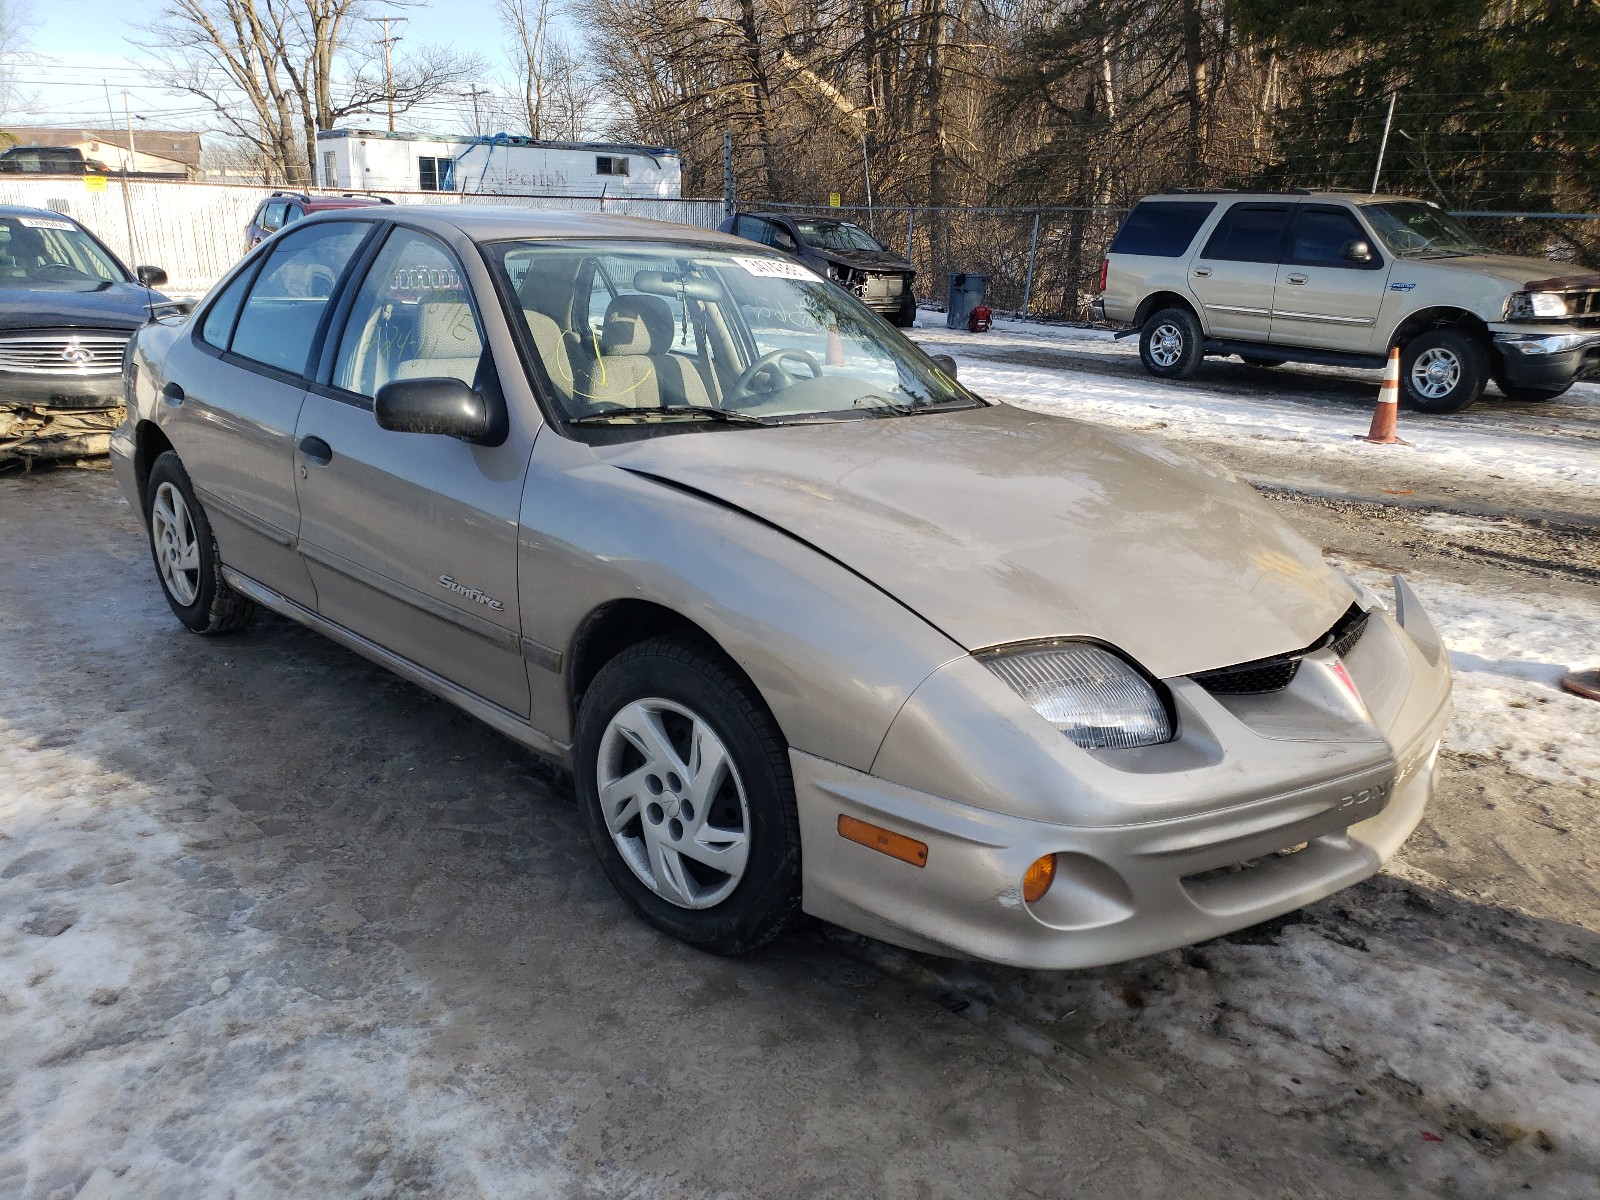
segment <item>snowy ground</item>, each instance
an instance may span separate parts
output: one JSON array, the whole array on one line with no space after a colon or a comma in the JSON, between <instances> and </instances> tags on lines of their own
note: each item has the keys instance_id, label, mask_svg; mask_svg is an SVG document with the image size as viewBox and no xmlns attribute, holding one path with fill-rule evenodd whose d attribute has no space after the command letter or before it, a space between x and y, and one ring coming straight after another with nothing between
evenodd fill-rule
<instances>
[{"instance_id":1,"label":"snowy ground","mask_svg":"<svg viewBox=\"0 0 1600 1200\"><path fill-rule=\"evenodd\" d=\"M1562 669L1600 662L1600 388L1536 409L1493 399L1465 417L1414 422L1411 451L1348 444L1349 425L1364 426L1370 378L1346 373L1210 366L1183 388L1145 379L1128 345L1083 332L1028 329L980 340L923 328L917 338L959 352L962 378L983 392L1158 435L1261 481L1282 512L1381 594L1399 569L1422 596L1451 649L1457 704L1429 817L1385 874L1291 916L1202 946L1096 971L1050 974L945 962L812 926L748 961L709 960L653 933L624 912L591 861L564 780L469 719L304 630L271 618L233 639L197 639L178 630L158 595L136 524L104 474L59 472L0 480L9 567L0 568L0 1119L0 1197L374 1196L925 1196L1600 1197L1600 708L1555 686Z\"/></svg>"}]
</instances>

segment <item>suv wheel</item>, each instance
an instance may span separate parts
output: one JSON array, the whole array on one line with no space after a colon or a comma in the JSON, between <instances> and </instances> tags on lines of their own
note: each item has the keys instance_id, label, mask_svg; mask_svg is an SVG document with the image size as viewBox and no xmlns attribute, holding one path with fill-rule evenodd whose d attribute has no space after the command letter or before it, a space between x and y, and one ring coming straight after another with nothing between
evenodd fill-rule
<instances>
[{"instance_id":1,"label":"suv wheel","mask_svg":"<svg viewBox=\"0 0 1600 1200\"><path fill-rule=\"evenodd\" d=\"M1148 372L1158 377L1173 379L1187 378L1197 369L1202 357L1201 346L1203 335L1196 317L1186 309L1173 307L1160 310L1148 318L1142 328L1140 339L1140 358Z\"/></svg>"},{"instance_id":2,"label":"suv wheel","mask_svg":"<svg viewBox=\"0 0 1600 1200\"><path fill-rule=\"evenodd\" d=\"M167 450L153 463L145 489L146 518L152 554L164 594L175 615L189 630L204 634L229 632L244 627L256 611L253 602L233 590L222 577L220 554L207 516L194 494L192 485L177 454Z\"/></svg>"},{"instance_id":3,"label":"suv wheel","mask_svg":"<svg viewBox=\"0 0 1600 1200\"><path fill-rule=\"evenodd\" d=\"M1488 378L1487 353L1476 339L1454 328L1437 328L1426 331L1403 346L1401 352L1401 395L1410 408L1429 413L1453 413L1466 408L1481 396Z\"/></svg>"},{"instance_id":4,"label":"suv wheel","mask_svg":"<svg viewBox=\"0 0 1600 1200\"><path fill-rule=\"evenodd\" d=\"M1550 388L1512 385L1496 379L1499 389L1507 399L1518 402L1540 402L1550 400L1565 394L1572 384Z\"/></svg>"},{"instance_id":5,"label":"suv wheel","mask_svg":"<svg viewBox=\"0 0 1600 1200\"><path fill-rule=\"evenodd\" d=\"M631 647L602 668L584 695L578 714L574 772L582 816L592 843L612 884L642 918L664 931L712 953L739 954L778 937L800 913L800 840L794 792L784 741L758 693L726 658L703 642L665 636Z\"/></svg>"}]
</instances>

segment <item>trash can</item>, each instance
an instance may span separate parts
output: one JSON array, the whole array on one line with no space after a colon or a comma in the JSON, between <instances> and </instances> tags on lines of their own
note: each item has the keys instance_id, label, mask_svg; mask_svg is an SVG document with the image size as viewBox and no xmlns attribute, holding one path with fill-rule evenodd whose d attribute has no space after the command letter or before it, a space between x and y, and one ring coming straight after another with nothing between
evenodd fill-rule
<instances>
[{"instance_id":1,"label":"trash can","mask_svg":"<svg viewBox=\"0 0 1600 1200\"><path fill-rule=\"evenodd\" d=\"M971 309L984 302L988 277L984 274L970 273L953 273L948 276L949 290L947 305L947 327L953 329L966 329Z\"/></svg>"}]
</instances>

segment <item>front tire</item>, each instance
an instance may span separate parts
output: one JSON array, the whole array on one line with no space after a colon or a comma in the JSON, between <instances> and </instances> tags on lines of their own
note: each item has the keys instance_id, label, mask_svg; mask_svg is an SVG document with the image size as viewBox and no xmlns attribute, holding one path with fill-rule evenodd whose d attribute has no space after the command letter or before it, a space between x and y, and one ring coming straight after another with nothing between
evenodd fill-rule
<instances>
[{"instance_id":1,"label":"front tire","mask_svg":"<svg viewBox=\"0 0 1600 1200\"><path fill-rule=\"evenodd\" d=\"M1191 376L1201 363L1203 333L1195 316L1186 309L1173 307L1158 311L1147 319L1142 328L1139 345L1141 360L1147 371L1160 378L1181 379Z\"/></svg>"},{"instance_id":2,"label":"front tire","mask_svg":"<svg viewBox=\"0 0 1600 1200\"><path fill-rule=\"evenodd\" d=\"M1498 388L1506 398L1515 402L1534 403L1552 400L1566 393L1572 384L1552 388L1548 387L1519 386L1497 381Z\"/></svg>"},{"instance_id":3,"label":"front tire","mask_svg":"<svg viewBox=\"0 0 1600 1200\"><path fill-rule=\"evenodd\" d=\"M163 452L153 464L144 490L145 516L153 560L166 599L178 619L194 633L209 634L230 632L246 626L255 613L255 604L229 587L223 578L221 560L209 520L175 451Z\"/></svg>"},{"instance_id":4,"label":"front tire","mask_svg":"<svg viewBox=\"0 0 1600 1200\"><path fill-rule=\"evenodd\" d=\"M800 914L800 838L793 786L784 741L760 696L731 662L703 641L664 636L630 647L601 669L583 697L576 726L575 777L584 824L608 878L631 907L650 924L708 952L727 955L745 953L779 936Z\"/></svg>"},{"instance_id":5,"label":"front tire","mask_svg":"<svg viewBox=\"0 0 1600 1200\"><path fill-rule=\"evenodd\" d=\"M1428 413L1445 414L1461 411L1477 401L1482 394L1488 379L1488 355L1477 339L1457 329L1445 327L1427 330L1401 348L1401 397L1409 408Z\"/></svg>"}]
</instances>

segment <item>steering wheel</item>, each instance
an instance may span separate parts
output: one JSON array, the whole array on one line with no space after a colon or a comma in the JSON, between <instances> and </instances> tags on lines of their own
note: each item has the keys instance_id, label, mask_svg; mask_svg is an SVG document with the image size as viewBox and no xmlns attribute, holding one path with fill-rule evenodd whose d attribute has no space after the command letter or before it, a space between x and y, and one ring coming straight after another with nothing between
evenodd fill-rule
<instances>
[{"instance_id":1,"label":"steering wheel","mask_svg":"<svg viewBox=\"0 0 1600 1200\"><path fill-rule=\"evenodd\" d=\"M73 280L89 278L84 272L65 264L55 263L47 263L35 268L33 274L40 279Z\"/></svg>"},{"instance_id":2,"label":"steering wheel","mask_svg":"<svg viewBox=\"0 0 1600 1200\"><path fill-rule=\"evenodd\" d=\"M772 394L805 377L784 366L785 360L796 360L809 369L811 379L820 378L823 373L822 367L811 353L797 348L779 348L760 357L743 372L733 384L734 393L740 395ZM757 380L765 377L769 384L758 389L754 385Z\"/></svg>"}]
</instances>

